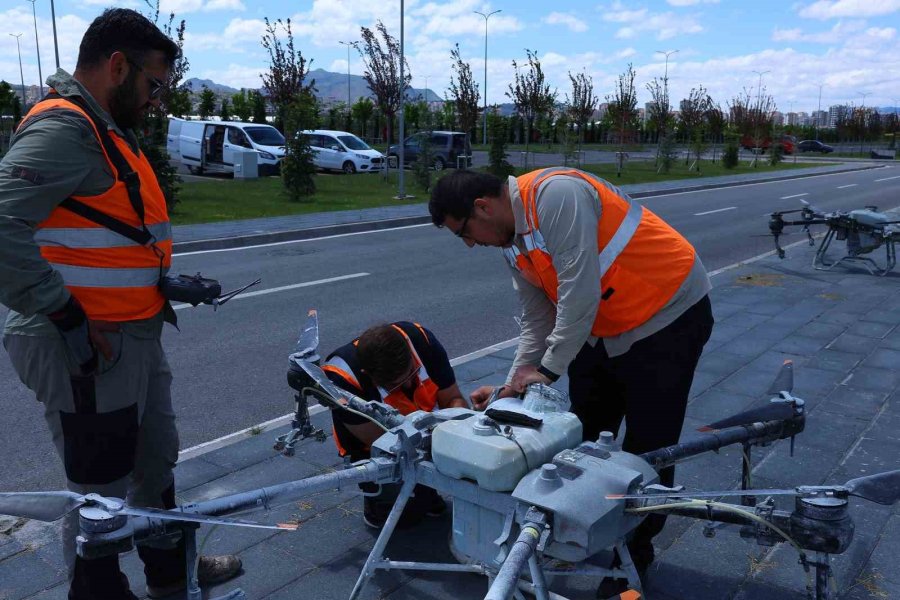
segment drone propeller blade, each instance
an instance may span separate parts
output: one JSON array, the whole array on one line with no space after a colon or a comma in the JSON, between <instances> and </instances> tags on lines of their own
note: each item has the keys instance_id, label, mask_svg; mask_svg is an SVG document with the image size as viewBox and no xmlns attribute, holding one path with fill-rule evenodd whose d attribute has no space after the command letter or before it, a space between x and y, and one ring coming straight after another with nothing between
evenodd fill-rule
<instances>
[{"instance_id":1,"label":"drone propeller blade","mask_svg":"<svg viewBox=\"0 0 900 600\"><path fill-rule=\"evenodd\" d=\"M884 505L891 505L900 500L900 470L895 470L849 480L845 485L851 495Z\"/></svg>"},{"instance_id":2,"label":"drone propeller blade","mask_svg":"<svg viewBox=\"0 0 900 600\"><path fill-rule=\"evenodd\" d=\"M769 389L767 393L772 395L776 395L783 391L789 393L791 393L793 389L793 361L788 359L783 362L781 369Z\"/></svg>"},{"instance_id":3,"label":"drone propeller blade","mask_svg":"<svg viewBox=\"0 0 900 600\"><path fill-rule=\"evenodd\" d=\"M267 525L254 522L231 518L210 516L194 513L188 513L175 510L166 510L125 506L116 513L134 516L140 516L164 520L181 521L215 525L222 525L275 530L297 530L299 525L291 523L281 523L274 525Z\"/></svg>"},{"instance_id":4,"label":"drone propeller blade","mask_svg":"<svg viewBox=\"0 0 900 600\"><path fill-rule=\"evenodd\" d=\"M317 313L316 309L310 309L307 314L307 319L300 333L295 349L294 353L306 359L314 362L318 360L317 352L319 341L319 335Z\"/></svg>"},{"instance_id":5,"label":"drone propeller blade","mask_svg":"<svg viewBox=\"0 0 900 600\"><path fill-rule=\"evenodd\" d=\"M70 491L51 491L49 492L8 492L0 493L0 514L21 517L49 522L56 520L87 503L84 496Z\"/></svg>"},{"instance_id":6,"label":"drone propeller blade","mask_svg":"<svg viewBox=\"0 0 900 600\"><path fill-rule=\"evenodd\" d=\"M751 409L731 416L722 420L697 428L701 432L706 432L723 429L736 426L752 424L751 423L790 419L794 414L794 407L792 403L788 402L772 402L760 408Z\"/></svg>"}]
</instances>

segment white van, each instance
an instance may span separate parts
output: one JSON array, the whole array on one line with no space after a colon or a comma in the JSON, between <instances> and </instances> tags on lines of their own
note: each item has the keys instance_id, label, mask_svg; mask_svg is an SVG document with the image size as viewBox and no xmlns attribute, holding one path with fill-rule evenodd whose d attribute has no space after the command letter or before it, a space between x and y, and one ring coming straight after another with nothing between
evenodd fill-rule
<instances>
[{"instance_id":1,"label":"white van","mask_svg":"<svg viewBox=\"0 0 900 600\"><path fill-rule=\"evenodd\" d=\"M260 176L278 173L280 163L285 153L285 139L279 131L270 125L229 121L191 121L170 117L167 138L167 149L172 159L180 161L194 174L210 172L232 173L234 168L234 152L246 149L255 150L258 154L258 167Z\"/></svg>"},{"instance_id":2,"label":"white van","mask_svg":"<svg viewBox=\"0 0 900 600\"><path fill-rule=\"evenodd\" d=\"M381 169L384 159L384 155L370 147L358 137L348 132L328 130L307 130L300 133L308 137L310 145L314 155L313 161L315 166L324 170L340 170L349 174L360 172L373 172Z\"/></svg>"}]
</instances>

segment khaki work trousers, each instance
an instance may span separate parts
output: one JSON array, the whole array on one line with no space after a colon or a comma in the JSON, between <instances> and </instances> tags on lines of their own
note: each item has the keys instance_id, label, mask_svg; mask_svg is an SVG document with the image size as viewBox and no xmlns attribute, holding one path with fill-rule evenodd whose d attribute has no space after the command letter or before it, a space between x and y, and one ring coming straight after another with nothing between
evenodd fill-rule
<instances>
[{"instance_id":1,"label":"khaki work trousers","mask_svg":"<svg viewBox=\"0 0 900 600\"><path fill-rule=\"evenodd\" d=\"M5 335L3 342L14 368L22 381L44 406L44 413L55 447L66 469L68 489L83 494L92 492L111 497L124 498L132 505L165 508L174 507L174 467L177 462L179 443L170 393L172 377L159 337L144 339L123 332L105 333L113 348L112 361L100 356L98 376L85 379L73 377L73 363L61 338L18 335ZM78 511L73 511L63 521L63 544L70 580L76 579L75 535L78 531ZM148 558L146 549L140 549L148 579L160 581L183 578L184 571L170 572L179 561L163 560L164 572ZM102 570L118 569L116 559L113 566Z\"/></svg>"}]
</instances>

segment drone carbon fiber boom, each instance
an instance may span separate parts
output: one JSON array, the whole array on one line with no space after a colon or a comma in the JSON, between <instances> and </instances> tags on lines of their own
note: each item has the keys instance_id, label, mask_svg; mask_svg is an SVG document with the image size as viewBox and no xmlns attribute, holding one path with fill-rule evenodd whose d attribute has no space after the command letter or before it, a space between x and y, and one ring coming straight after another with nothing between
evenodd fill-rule
<instances>
[{"instance_id":1,"label":"drone carbon fiber boom","mask_svg":"<svg viewBox=\"0 0 900 600\"><path fill-rule=\"evenodd\" d=\"M335 387L317 365L318 323L316 311L310 311L294 352L290 354L288 382L298 392L293 432L279 438L275 447L289 456L294 442L305 437L324 438L309 424L308 401L313 398L333 410L350 410L380 425L386 432L374 442L370 459L351 464L342 470L234 494L166 511L127 506L122 500L64 492L0 493L0 513L51 521L78 509L80 528L76 551L86 559L119 553L160 538L184 537L187 549L188 600L201 599L196 576L196 529L205 524L271 528L297 535L296 524L269 525L228 517L256 509L269 509L325 490L347 488L363 482L400 484L401 490L349 597L356 599L378 569L480 573L489 579L485 600L498 600L530 594L539 600L563 599L548 586L549 576L610 576L628 579L633 599L643 586L628 552L625 539L649 513L659 512L704 520L709 533L722 524L740 525L740 535L765 546L787 541L799 552L801 565L808 574L807 593L811 599L833 599L831 555L843 553L853 541L854 525L848 508L851 496L890 506L900 500L900 470L851 479L843 484L757 490L750 488L751 448L795 437L805 429L805 401L792 395L793 374L791 361L785 363L769 392L773 397L767 404L702 427L699 434L684 442L640 455L623 452L608 431L596 441L581 442L581 425L567 410L565 394L537 384L529 388L520 409L510 403L492 414L457 408L402 415L386 404L362 400ZM428 486L452 498L454 522L450 545L460 564L391 561L382 555L416 484ZM687 492L680 486L669 488L658 485L657 470L736 443L743 447L741 491ZM774 509L773 495L795 495L793 511ZM620 566L596 567L596 558L610 555L613 549L619 554ZM532 419L504 421L503 414L519 410ZM495 464L482 460L494 451L508 458ZM708 499L737 495L740 505ZM235 590L218 600L247 597L241 590Z\"/></svg>"}]
</instances>

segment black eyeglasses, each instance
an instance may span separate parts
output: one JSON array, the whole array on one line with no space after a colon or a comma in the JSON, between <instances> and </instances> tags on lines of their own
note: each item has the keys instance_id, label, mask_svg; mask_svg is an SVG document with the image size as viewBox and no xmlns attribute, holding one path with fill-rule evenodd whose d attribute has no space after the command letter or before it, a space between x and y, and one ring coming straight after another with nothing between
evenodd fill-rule
<instances>
[{"instance_id":1,"label":"black eyeglasses","mask_svg":"<svg viewBox=\"0 0 900 600\"><path fill-rule=\"evenodd\" d=\"M470 217L472 216L470 212L463 220L460 228L455 232L454 232L457 237L462 238L466 238L465 231L466 227Z\"/></svg>"},{"instance_id":2,"label":"black eyeglasses","mask_svg":"<svg viewBox=\"0 0 900 600\"><path fill-rule=\"evenodd\" d=\"M130 58L126 57L127 62L139 71L147 80L150 85L149 96L151 100L159 98L166 85L163 81L146 73L145 69Z\"/></svg>"}]
</instances>

